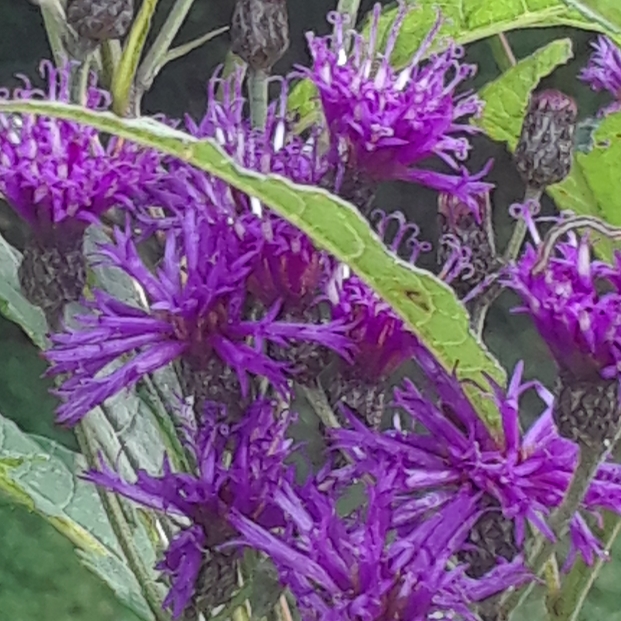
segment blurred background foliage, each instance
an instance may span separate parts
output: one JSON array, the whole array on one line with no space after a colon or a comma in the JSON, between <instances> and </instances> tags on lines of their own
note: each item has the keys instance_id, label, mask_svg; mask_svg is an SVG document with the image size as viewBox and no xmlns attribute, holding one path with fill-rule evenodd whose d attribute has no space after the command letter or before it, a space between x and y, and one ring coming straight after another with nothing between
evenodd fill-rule
<instances>
[{"instance_id":1,"label":"blurred background foliage","mask_svg":"<svg viewBox=\"0 0 621 621\"><path fill-rule=\"evenodd\" d=\"M107 588L80 566L71 544L46 523L24 509L10 506L0 498L0 621L133 621L135 616L118 604ZM49 382L41 378L46 366L36 350L18 327L0 318L0 412L17 422L25 431L50 437L72 449L76 444L71 432L53 426L54 397L48 395ZM224 35L165 67L144 102L144 112L180 117L186 113L197 119L204 109L207 80L216 66L223 62L229 47L228 35ZM26 0L5 0L0 3L0 86L11 87L19 85L18 73L27 76L35 83L39 82L38 66L41 60L50 56L39 10ZM509 313L514 301L505 293L491 309L485 337L491 349L509 370L520 358L526 361L527 376L539 376L548 386L554 381L554 371L542 343L524 318ZM581 117L592 115L604 101L575 79L578 71L587 61L593 34L565 28L521 30L507 36L518 60L553 40L570 36L574 44L574 59L544 80L541 87L556 87L578 99ZM510 222L506 209L521 198L524 189L505 148L481 137L476 139L470 169L477 170L492 156L496 161L490 178L497 186L493 196L495 221L501 246L507 241ZM304 33L309 30L322 34L329 32L324 15L335 7L335 0L288 0L291 32L290 49L274 70L285 74L294 64L308 62ZM424 239L436 240L435 195L401 182L383 186L377 198L377 206L389 211L400 209L419 223ZM583 613L583 621L621 621L621 561L606 565ZM182 43L229 23L235 0L196 0L178 41ZM500 74L487 41L483 41L468 47L467 58L480 66L472 87L477 89ZM0 205L0 228L12 245L21 246L22 232L6 205ZM524 424L528 424L537 413L535 399L525 401ZM155 29L172 4L172 0L160 0ZM360 15L364 15L374 2L363 0ZM424 257L426 267L434 267L434 256ZM548 200L543 211L552 212L555 206Z\"/></svg>"}]
</instances>

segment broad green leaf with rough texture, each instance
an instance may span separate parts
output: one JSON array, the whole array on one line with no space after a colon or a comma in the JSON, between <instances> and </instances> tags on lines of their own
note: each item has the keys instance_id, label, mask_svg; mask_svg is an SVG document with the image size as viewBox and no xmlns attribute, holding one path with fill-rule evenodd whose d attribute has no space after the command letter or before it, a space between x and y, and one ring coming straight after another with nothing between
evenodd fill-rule
<instances>
[{"instance_id":1,"label":"broad green leaf with rough texture","mask_svg":"<svg viewBox=\"0 0 621 621\"><path fill-rule=\"evenodd\" d=\"M621 44L621 35L590 19L578 11L567 6L563 0L492 0L485 2L478 0L411 0L411 8L400 30L391 59L394 68L404 67L408 63L435 22L438 9L444 19L435 44L430 51L436 51L447 44L448 38L462 45L470 43L512 30L538 27L568 26L607 34ZM291 92L288 103L290 110L305 118L312 114L316 105L314 98L316 92L309 80L302 80ZM379 25L378 49L382 51L398 10L394 5L383 12ZM368 20L362 32L368 40L370 21ZM600 0L602 2L615 3L619 0Z\"/></svg>"},{"instance_id":2,"label":"broad green leaf with rough texture","mask_svg":"<svg viewBox=\"0 0 621 621\"><path fill-rule=\"evenodd\" d=\"M616 113L591 123L595 129L590 137L588 149L577 150L570 175L562 182L546 189L561 209L570 210L579 215L590 215L600 217L617 226L621 225L621 194L618 190L621 167L621 113ZM516 146L530 93L537 85L538 81L571 56L571 46L568 40L560 40L551 43L520 62L481 90L480 94L486 105L480 118L474 120L492 139L506 143L512 151ZM604 259L611 259L613 246L609 240L601 239L597 241L597 249Z\"/></svg>"},{"instance_id":3,"label":"broad green leaf with rough texture","mask_svg":"<svg viewBox=\"0 0 621 621\"><path fill-rule=\"evenodd\" d=\"M585 18L594 21L604 28L605 30L621 34L621 3L617 0L564 0L565 4L571 8L575 9L585 16Z\"/></svg>"},{"instance_id":4,"label":"broad green leaf with rough texture","mask_svg":"<svg viewBox=\"0 0 621 621\"><path fill-rule=\"evenodd\" d=\"M132 573L126 565L94 486L78 478L77 474L83 470L85 465L81 456L48 439L25 434L15 424L0 415L0 491L12 501L25 506L40 515L71 541L78 549L82 562L107 583L119 599L143 619L152 620L153 616L142 596L138 585ZM140 548L150 566L156 560L152 550L145 544Z\"/></svg>"},{"instance_id":5,"label":"broad green leaf with rough texture","mask_svg":"<svg viewBox=\"0 0 621 621\"><path fill-rule=\"evenodd\" d=\"M38 347L44 347L48 326L42 311L28 302L21 292L18 276L18 269L21 262L21 254L9 245L4 238L0 235L0 313L7 318L20 326Z\"/></svg>"},{"instance_id":6,"label":"broad green leaf with rough texture","mask_svg":"<svg viewBox=\"0 0 621 621\"><path fill-rule=\"evenodd\" d=\"M94 112L58 102L21 101L0 101L0 110L25 113L34 113L74 120L177 157L225 181L240 191L254 196L312 237L318 244L347 264L385 299L432 351L448 370L455 370L459 378L468 379L482 387L489 387L488 375L502 385L506 378L504 370L470 330L467 312L449 287L430 273L400 260L386 248L353 206L321 189L297 185L277 175L261 175L238 166L212 140L199 140L150 119L121 119L109 113ZM498 412L472 383L466 386L480 412L489 424L498 425Z\"/></svg>"},{"instance_id":7,"label":"broad green leaf with rough texture","mask_svg":"<svg viewBox=\"0 0 621 621\"><path fill-rule=\"evenodd\" d=\"M435 21L438 9L441 13L443 22L439 35L449 37L460 44L466 44L508 31L526 28L560 26L568 26L593 31L604 32L621 43L621 37L607 30L601 25L587 18L578 11L567 6L563 0L498 0L486 2L479 0L416 0L411 2L412 8L406 17L399 34L391 60L395 67L405 66L408 62ZM384 41L397 14L397 8L391 7L384 12L380 19L380 41ZM368 23L363 32L368 35Z\"/></svg>"},{"instance_id":8,"label":"broad green leaf with rough texture","mask_svg":"<svg viewBox=\"0 0 621 621\"><path fill-rule=\"evenodd\" d=\"M544 46L531 55L521 60L497 79L491 82L479 91L479 95L485 104L481 117L472 120L494 140L506 142L511 150L515 149L521 129L523 119L531 93L537 86L540 80L551 73L557 67L573 57L571 39L561 39Z\"/></svg>"},{"instance_id":9,"label":"broad green leaf with rough texture","mask_svg":"<svg viewBox=\"0 0 621 621\"><path fill-rule=\"evenodd\" d=\"M621 178L621 111L606 117L596 130L593 137L594 145L590 153L576 153L576 164L597 201L598 209L604 219L616 226L621 226L621 193L618 188Z\"/></svg>"}]
</instances>

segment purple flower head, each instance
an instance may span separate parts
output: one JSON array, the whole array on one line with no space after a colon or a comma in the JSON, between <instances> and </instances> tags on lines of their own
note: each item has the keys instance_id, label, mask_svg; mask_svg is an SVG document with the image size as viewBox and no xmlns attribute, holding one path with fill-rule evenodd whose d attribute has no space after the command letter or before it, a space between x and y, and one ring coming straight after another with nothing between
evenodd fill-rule
<instances>
[{"instance_id":1,"label":"purple flower head","mask_svg":"<svg viewBox=\"0 0 621 621\"><path fill-rule=\"evenodd\" d=\"M333 306L333 317L350 324L349 337L356 345L356 355L350 364L350 370L372 383L385 378L395 371L402 363L411 358L413 348L417 346L418 341L388 304L356 276L351 276L348 267L341 265L336 268L326 290L327 295ZM412 222L408 222L402 212L396 211L388 214L378 209L371 212L371 220L378 234L388 248L396 254L405 254L407 259L411 264L415 264L421 254L431 251L431 245L427 242L419 240L419 226Z\"/></svg>"},{"instance_id":2,"label":"purple flower head","mask_svg":"<svg viewBox=\"0 0 621 621\"><path fill-rule=\"evenodd\" d=\"M281 95L269 106L265 129L253 129L244 111L246 103L243 86L244 70L239 68L231 77L225 79L216 74L209 80L207 95L207 106L204 116L198 123L186 115L185 129L196 138L212 138L240 165L261 173L275 173L301 184L317 185L328 169L328 162L319 149L318 135L320 128L312 128L309 137L305 139L291 131L291 124L287 117L287 104L288 84L286 78L273 77L271 81L280 81ZM162 180L152 191L152 195L157 204L164 208L167 215L183 213L186 205L193 204L209 211L224 211L231 215L254 213L260 215L263 210L259 201L233 189L227 184L177 159L169 159L168 164L171 174Z\"/></svg>"},{"instance_id":3,"label":"purple flower head","mask_svg":"<svg viewBox=\"0 0 621 621\"><path fill-rule=\"evenodd\" d=\"M245 413L241 423L231 426L223 422L227 418L221 407L213 406L207 409L198 426L189 431L189 448L197 465L196 473L173 473L168 459L164 461L162 473L157 476L138 470L136 482L128 483L102 462L100 471L91 471L85 476L88 480L132 500L141 505L184 520L183 526L171 541L158 567L170 580L170 590L164 603L177 619L190 603L198 586L197 581L207 548L211 550L239 535L228 517L232 510L268 528L283 524L283 514L269 500L272 486L278 486L291 475L283 463L292 451L292 441L285 437L293 415L287 411L276 418L274 403L264 400L255 402Z\"/></svg>"},{"instance_id":4,"label":"purple flower head","mask_svg":"<svg viewBox=\"0 0 621 621\"><path fill-rule=\"evenodd\" d=\"M497 406L502 425L502 438L490 431L481 421L455 375L449 373L421 346L414 356L427 377L426 389L421 390L408 380L403 388L395 391L395 404L403 410L418 431L394 429L382 434L374 433L350 415L353 429L335 431L336 445L349 450L363 472L370 462L391 460L403 476L394 485L403 492L399 525L405 532L418 525L422 516L431 509L441 507L458 491L482 495L483 505L499 512L498 518L509 522L517 553L524 542L527 522L549 539L555 537L546 522L546 517L561 503L576 465L578 447L572 442L560 437L552 419L554 396L536 381L522 382L522 363L517 366L506 392L494 385L493 399ZM599 472L583 502L583 510L594 511L605 509L621 513L620 466L607 463ZM590 563L595 555L604 555L601 546L578 513L571 522L571 550L569 563L578 552ZM535 389L545 405L543 412L527 433L521 435L519 425L519 400L528 389Z\"/></svg>"},{"instance_id":5,"label":"purple flower head","mask_svg":"<svg viewBox=\"0 0 621 621\"><path fill-rule=\"evenodd\" d=\"M273 502L287 518L285 528L275 533L236 511L231 512L230 521L242 535L240 542L266 553L276 565L281 581L294 594L303 621L383 621L390 620L425 621L451 611L466 619L476 619L468 609L470 603L528 579L519 563L506 567L491 580L475 581L464 576L463 567L448 568L448 561L464 542L468 531L478 516L475 497L468 494L457 494L443 511L438 512L406 536L394 538L394 480L397 472L375 468L378 484L366 486L368 503L347 517L340 517L334 495L311 483L298 490L285 483L273 492Z\"/></svg>"},{"instance_id":6,"label":"purple flower head","mask_svg":"<svg viewBox=\"0 0 621 621\"><path fill-rule=\"evenodd\" d=\"M97 221L100 215L113 206L132 208L144 187L157 179L161 173L159 168L160 158L155 152L144 150L128 142L111 137L105 144L96 130L77 123L40 116L0 114L0 192L18 215L29 224L33 232L40 236L49 235L58 226L80 232L89 224ZM58 70L48 60L41 63L41 72L48 84L45 91L33 87L27 78L21 77L24 86L11 92L7 89L0 90L0 99L42 99L64 102L70 101L70 65ZM111 98L91 81L87 92L86 107L97 110L106 110Z\"/></svg>"},{"instance_id":7,"label":"purple flower head","mask_svg":"<svg viewBox=\"0 0 621 621\"><path fill-rule=\"evenodd\" d=\"M350 276L341 283L334 285L331 294L333 302L333 318L349 325L348 336L357 348L353 360L348 361L346 368L348 373L352 373L370 383L374 383L386 378L404 362L410 359L417 343L416 337L406 327L400 317L396 315L390 306L356 276Z\"/></svg>"},{"instance_id":8,"label":"purple flower head","mask_svg":"<svg viewBox=\"0 0 621 621\"><path fill-rule=\"evenodd\" d=\"M621 51L617 45L607 37L600 35L592 45L595 51L592 55L587 66L579 73L579 79L587 83L595 91L607 91L615 98L614 102L603 109L599 114L604 115L621 110Z\"/></svg>"},{"instance_id":9,"label":"purple flower head","mask_svg":"<svg viewBox=\"0 0 621 621\"><path fill-rule=\"evenodd\" d=\"M621 376L621 350L620 346L621 328L618 321L621 311L621 281L616 272L621 263L619 257L614 268L601 262L591 260L589 242L587 236L577 240L573 237L557 244L552 255L542 270L534 274L539 258L537 248L531 245L526 248L523 256L504 278L505 284L517 292L523 304L514 311L528 314L549 348L560 369L570 371L575 378L591 379L599 375L608 379ZM529 215L524 214L529 219L531 231L538 247L540 240Z\"/></svg>"},{"instance_id":10,"label":"purple flower head","mask_svg":"<svg viewBox=\"0 0 621 621\"><path fill-rule=\"evenodd\" d=\"M52 336L53 346L45 355L52 364L50 374L70 374L57 392L64 402L58 409L58 422L73 424L93 408L125 388L133 386L143 376L180 359L192 373L213 373L212 384L222 383L223 368L232 370L237 378L236 390L243 396L247 395L249 386L248 374L265 377L281 392L287 390L291 370L287 364L273 360L263 351L265 342L285 347L293 340L323 345L347 357L351 346L345 334L345 326L338 322L322 325L276 321L281 306L278 302L260 318L249 320L244 318L246 283L255 255L251 252L242 253L238 232L227 221L207 219L187 208L181 235L169 230L162 265L154 274L140 259L129 228L115 231L115 243L101 248L102 261L125 272L143 288L145 298L142 308L126 304L99 290L94 290L94 299L84 303L94 312L76 317L77 326ZM229 385L224 391L233 402L239 402L239 395L229 394L232 389ZM117 366L111 369L109 365L116 361Z\"/></svg>"},{"instance_id":11,"label":"purple flower head","mask_svg":"<svg viewBox=\"0 0 621 621\"><path fill-rule=\"evenodd\" d=\"M257 256L248 279L248 289L264 306L269 307L281 300L285 314L302 315L304 311L315 304L328 282L329 278L335 267L335 260L324 251L318 250L308 236L280 217L268 211L261 219L252 214L240 216L238 221L245 231L245 237L257 249Z\"/></svg>"},{"instance_id":12,"label":"purple flower head","mask_svg":"<svg viewBox=\"0 0 621 621\"><path fill-rule=\"evenodd\" d=\"M313 67L301 70L317 87L331 136L333 161L339 162L346 153L347 165L363 172L370 178L379 181L394 179L410 181L455 195L470 204L472 195L488 190L493 186L482 181L490 166L472 176L461 163L467 159L470 147L468 136L479 131L465 121L465 117L480 114L482 102L471 92L456 96L458 86L475 73L475 66L462 63L464 49L451 43L445 52L431 54L427 62L423 62L442 24L439 19L407 66L398 73L391 68L390 59L400 29L408 10L405 2L400 2L400 9L383 50L379 50L381 4L375 4L369 42L358 33L347 31L347 18L337 13L330 13L329 20L335 25L335 35L320 38L311 33L307 35ZM439 159L450 169L449 173L434 172L421 166L429 159ZM345 52L344 42L348 36L353 37L353 51L349 58Z\"/></svg>"}]
</instances>

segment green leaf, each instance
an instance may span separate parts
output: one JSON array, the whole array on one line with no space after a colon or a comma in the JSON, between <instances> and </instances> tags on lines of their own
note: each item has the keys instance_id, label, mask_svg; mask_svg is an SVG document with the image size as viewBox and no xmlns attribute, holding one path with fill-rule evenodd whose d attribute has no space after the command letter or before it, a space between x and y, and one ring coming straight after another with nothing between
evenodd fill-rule
<instances>
[{"instance_id":1,"label":"green leaf","mask_svg":"<svg viewBox=\"0 0 621 621\"><path fill-rule=\"evenodd\" d=\"M7 318L20 326L36 345L42 348L45 344L48 327L44 315L40 309L28 302L21 292L18 276L18 269L21 262L21 254L9 245L4 238L0 235L0 313Z\"/></svg>"},{"instance_id":2,"label":"green leaf","mask_svg":"<svg viewBox=\"0 0 621 621\"><path fill-rule=\"evenodd\" d=\"M140 589L132 573L126 565L94 486L78 478L77 474L84 470L85 465L82 456L72 452L51 440L25 434L13 423L0 415L0 491L15 503L22 505L42 516L77 547L82 562L107 583L121 601L142 618L150 621L153 617L141 594ZM154 552L144 544L141 548L149 564L155 561Z\"/></svg>"},{"instance_id":3,"label":"green leaf","mask_svg":"<svg viewBox=\"0 0 621 621\"><path fill-rule=\"evenodd\" d=\"M591 190L597 202L598 211L606 221L617 226L621 226L621 194L619 190L619 181L621 177L621 112L617 112L606 117L597 128L593 136L594 145L590 153L576 153L576 166L582 174L587 185Z\"/></svg>"},{"instance_id":4,"label":"green leaf","mask_svg":"<svg viewBox=\"0 0 621 621\"><path fill-rule=\"evenodd\" d=\"M551 73L557 67L573 57L571 39L563 39L554 41L521 60L495 80L487 84L478 94L485 103L484 110L479 118L472 121L483 129L489 137L500 142L506 142L511 150L515 150L521 129L522 123L531 93L537 86L540 80Z\"/></svg>"},{"instance_id":5,"label":"green leaf","mask_svg":"<svg viewBox=\"0 0 621 621\"><path fill-rule=\"evenodd\" d=\"M463 45L516 29L566 26L605 33L621 44L621 34L571 8L562 0L496 0L485 2L478 0L411 0L411 7L400 30L391 59L392 67L401 68L408 64L424 38L434 24L439 10L443 18L442 26L429 52L437 51L446 45L447 37L459 44ZM309 80L302 80L291 92L288 102L289 111L296 112L303 120L316 113L316 92ZM398 11L397 7L391 6L380 17L377 42L378 50L383 49ZM367 40L370 33L370 19L361 31ZM603 3L620 6L616 0L598 0Z\"/></svg>"},{"instance_id":6,"label":"green leaf","mask_svg":"<svg viewBox=\"0 0 621 621\"><path fill-rule=\"evenodd\" d=\"M601 120L590 120L586 129L586 143L576 153L571 172L563 182L550 186L547 190L561 209L573 211L578 215L590 215L602 218L617 226L621 225L621 195L617 189L621 162L621 113L614 113ZM511 150L515 149L520 134L522 121L530 94L541 78L550 73L555 67L571 58L571 42L564 39L550 43L523 60L481 90L479 94L485 102L485 108L480 118L474 120L492 139L506 143ZM596 246L603 259L611 260L613 245L608 239L599 239Z\"/></svg>"},{"instance_id":7,"label":"green leaf","mask_svg":"<svg viewBox=\"0 0 621 621\"><path fill-rule=\"evenodd\" d=\"M46 101L2 101L0 105L2 111L40 114L77 121L179 158L225 181L238 190L254 196L305 232L319 245L347 264L385 299L433 352L447 370L456 370L458 377L470 380L482 388L489 387L488 375L502 385L506 378L502 368L470 330L467 312L448 286L428 272L402 261L390 253L353 206L321 189L297 185L276 175L262 175L242 168L233 162L214 141L197 139L150 119L120 119L112 114L89 111L76 106ZM498 414L494 406L470 383L467 388L484 419L491 425L498 425Z\"/></svg>"},{"instance_id":8,"label":"green leaf","mask_svg":"<svg viewBox=\"0 0 621 621\"><path fill-rule=\"evenodd\" d=\"M505 32L525 28L561 26L567 26L606 33L621 43L621 37L602 25L586 17L578 11L567 6L563 0L497 0L493 2L483 2L479 0L416 0L405 19L399 34L391 60L394 67L401 67L407 64L434 23L438 8L443 18L443 23L438 36L450 37L459 44L466 44ZM380 18L380 50L384 43L397 14L398 9L393 7L386 10ZM363 31L367 37L370 32L368 22Z\"/></svg>"},{"instance_id":9,"label":"green leaf","mask_svg":"<svg viewBox=\"0 0 621 621\"><path fill-rule=\"evenodd\" d=\"M134 21L126 42L119 64L114 73L112 82L113 110L118 114L123 116L127 113L130 101L130 96L139 63L149 31L158 0L144 0Z\"/></svg>"},{"instance_id":10,"label":"green leaf","mask_svg":"<svg viewBox=\"0 0 621 621\"><path fill-rule=\"evenodd\" d=\"M566 5L578 11L587 19L594 21L607 31L615 32L617 34L621 34L621 4L616 0L564 0Z\"/></svg>"}]
</instances>

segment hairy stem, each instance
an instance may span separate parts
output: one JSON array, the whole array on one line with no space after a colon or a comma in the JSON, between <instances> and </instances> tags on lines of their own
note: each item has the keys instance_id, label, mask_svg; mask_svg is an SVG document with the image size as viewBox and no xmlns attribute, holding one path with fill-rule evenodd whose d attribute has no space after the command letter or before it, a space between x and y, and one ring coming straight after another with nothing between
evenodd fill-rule
<instances>
[{"instance_id":1,"label":"hairy stem","mask_svg":"<svg viewBox=\"0 0 621 621\"><path fill-rule=\"evenodd\" d=\"M140 553L135 546L130 528L125 517L122 506L117 496L104 490L97 486L97 490L111 525L113 531L125 556L128 566L136 578L147 603L157 621L170 621L170 616L162 609L162 600L149 573L148 569L144 566ZM82 453L91 469L97 467L96 450L96 444L86 424L80 423L75 429L76 437Z\"/></svg>"},{"instance_id":2,"label":"hairy stem","mask_svg":"<svg viewBox=\"0 0 621 621\"><path fill-rule=\"evenodd\" d=\"M551 541L542 535L536 538L528 555L528 565L537 577L541 574L557 548L558 543L568 532L571 520L578 510L587 491L601 463L607 456L618 440L621 434L621 425L611 443L601 450L593 450L581 444L577 466L561 505L553 512L548 522L549 527L555 535L555 541ZM526 599L535 585L532 581L529 585L506 594L501 598L499 619L510 619L512 614Z\"/></svg>"},{"instance_id":3,"label":"hairy stem","mask_svg":"<svg viewBox=\"0 0 621 621\"><path fill-rule=\"evenodd\" d=\"M485 321L488 311L493 303L502 291L502 286L496 279L482 294L474 303L471 315L471 325L472 329L478 336L482 336ZM526 235L527 229L526 223L524 219L519 219L515 226L502 258L503 265L507 265L514 261L518 256ZM522 203L526 203L529 201L539 201L542 194L542 190L537 190L527 185Z\"/></svg>"},{"instance_id":4,"label":"hairy stem","mask_svg":"<svg viewBox=\"0 0 621 621\"><path fill-rule=\"evenodd\" d=\"M260 129L264 128L266 123L268 103L268 82L269 74L264 70L248 68L247 77L248 98L250 109L250 115L252 127Z\"/></svg>"},{"instance_id":5,"label":"hairy stem","mask_svg":"<svg viewBox=\"0 0 621 621\"><path fill-rule=\"evenodd\" d=\"M68 57L63 42L63 32L66 27L64 20L64 12L61 5L58 1L52 2L48 1L46 2L39 2L45 28L52 53L56 66L62 66Z\"/></svg>"},{"instance_id":6,"label":"hairy stem","mask_svg":"<svg viewBox=\"0 0 621 621\"><path fill-rule=\"evenodd\" d=\"M597 559L594 565L590 567L580 558L566 576L559 591L548 596L546 604L550 621L577 621L588 594L606 561L602 558ZM604 545L604 550L608 553L621 530L621 518L611 513L605 513L602 541Z\"/></svg>"},{"instance_id":7,"label":"hairy stem","mask_svg":"<svg viewBox=\"0 0 621 621\"><path fill-rule=\"evenodd\" d=\"M341 426L329 403L325 393L322 388L318 386L310 386L300 385L299 388L301 392L313 408L319 419L324 424L326 428L337 429Z\"/></svg>"}]
</instances>

